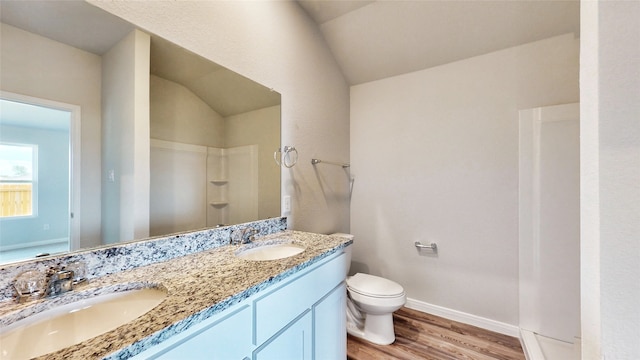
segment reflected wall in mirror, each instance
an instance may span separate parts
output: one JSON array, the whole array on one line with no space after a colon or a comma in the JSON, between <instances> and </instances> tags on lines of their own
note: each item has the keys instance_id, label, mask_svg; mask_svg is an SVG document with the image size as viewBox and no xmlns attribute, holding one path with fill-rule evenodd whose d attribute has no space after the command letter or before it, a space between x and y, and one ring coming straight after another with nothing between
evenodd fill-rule
<instances>
[{"instance_id":1,"label":"reflected wall in mirror","mask_svg":"<svg viewBox=\"0 0 640 360\"><path fill-rule=\"evenodd\" d=\"M78 109L78 127L67 124L66 146L70 149L69 161L53 168L70 176L61 186L64 200L56 202L63 219L46 217L44 211L24 216L0 216L0 262L9 262L66 249L74 250L160 235L280 216L280 168L273 162L272 154L280 145L280 95L256 83L154 35L150 35L132 25L85 2L53 1L1 1L0 6L1 21L0 82L2 96L22 104L42 100L46 107L64 110L67 105ZM33 143L48 125L33 125L6 117L8 106L1 106L0 143L10 145ZM38 196L32 201L35 208L45 209L46 189L42 186L57 173L44 168L50 161L40 161L33 171L39 175L33 186ZM0 186L19 180L3 170L0 162ZM16 129L25 136L15 137Z\"/></svg>"}]
</instances>

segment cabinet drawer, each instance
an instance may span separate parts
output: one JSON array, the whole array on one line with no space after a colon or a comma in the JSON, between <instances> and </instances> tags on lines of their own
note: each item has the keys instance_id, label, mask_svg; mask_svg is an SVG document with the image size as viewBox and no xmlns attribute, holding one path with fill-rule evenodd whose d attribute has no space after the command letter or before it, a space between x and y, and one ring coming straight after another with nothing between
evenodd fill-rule
<instances>
[{"instance_id":1,"label":"cabinet drawer","mask_svg":"<svg viewBox=\"0 0 640 360\"><path fill-rule=\"evenodd\" d=\"M278 288L255 300L254 304L256 320L254 344L260 345L296 318L344 280L345 276L344 272L346 257L344 253L322 264L305 274L295 278Z\"/></svg>"}]
</instances>

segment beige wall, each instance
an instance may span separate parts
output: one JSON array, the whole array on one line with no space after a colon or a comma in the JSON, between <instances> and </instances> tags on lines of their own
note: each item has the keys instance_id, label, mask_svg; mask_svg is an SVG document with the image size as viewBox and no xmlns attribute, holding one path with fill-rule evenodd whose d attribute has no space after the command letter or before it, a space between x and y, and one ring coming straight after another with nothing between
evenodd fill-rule
<instances>
[{"instance_id":1,"label":"beige wall","mask_svg":"<svg viewBox=\"0 0 640 360\"><path fill-rule=\"evenodd\" d=\"M279 92L282 96L282 144L295 146L300 154L299 163L293 169L282 169L282 193L292 196L293 210L288 222L291 228L323 233L349 230L348 178L341 169L321 168L316 172L309 160L314 157L337 161L349 161L349 91L346 82L315 24L295 2L283 1L233 2L221 1L203 2L103 2L90 0L90 2L143 28Z\"/></svg>"},{"instance_id":2,"label":"beige wall","mask_svg":"<svg viewBox=\"0 0 640 360\"><path fill-rule=\"evenodd\" d=\"M273 153L280 145L278 141L280 137L280 105L266 108L232 116L225 118L225 148L254 144L258 144L258 170L259 176L258 193L259 197L258 214L259 219L263 219L280 216L280 170L273 158Z\"/></svg>"},{"instance_id":3,"label":"beige wall","mask_svg":"<svg viewBox=\"0 0 640 360\"><path fill-rule=\"evenodd\" d=\"M101 220L100 199L101 187L101 57L4 24L0 28L0 85L2 90L11 92L81 106L81 233L80 238L82 248L100 245Z\"/></svg>"},{"instance_id":4,"label":"beige wall","mask_svg":"<svg viewBox=\"0 0 640 360\"><path fill-rule=\"evenodd\" d=\"M155 139L220 148L224 146L224 118L187 88L172 81L152 75L150 85L151 115L151 138Z\"/></svg>"},{"instance_id":5,"label":"beige wall","mask_svg":"<svg viewBox=\"0 0 640 360\"><path fill-rule=\"evenodd\" d=\"M425 304L438 306L510 325L514 331L518 324L518 110L528 108L578 101L578 40L569 34L429 69L351 87L351 150L352 170L356 176L351 207L351 229L355 237L353 270L365 271L392 279L403 285L409 298ZM438 256L416 252L414 241L438 244Z\"/></svg>"},{"instance_id":6,"label":"beige wall","mask_svg":"<svg viewBox=\"0 0 640 360\"><path fill-rule=\"evenodd\" d=\"M150 47L150 36L135 29L115 45L103 57L103 82L102 91L103 97L102 150L104 186L102 190L103 240L105 244L149 237L150 148L149 87ZM113 172L113 181L109 181L110 172Z\"/></svg>"}]
</instances>

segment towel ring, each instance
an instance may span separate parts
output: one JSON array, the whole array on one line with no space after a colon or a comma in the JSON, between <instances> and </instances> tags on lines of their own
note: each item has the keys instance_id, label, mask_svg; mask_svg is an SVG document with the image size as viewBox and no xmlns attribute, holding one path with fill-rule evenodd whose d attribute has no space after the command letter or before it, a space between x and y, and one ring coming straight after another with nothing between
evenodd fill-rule
<instances>
[{"instance_id":1,"label":"towel ring","mask_svg":"<svg viewBox=\"0 0 640 360\"><path fill-rule=\"evenodd\" d=\"M274 160L279 166L283 166L287 168L291 168L297 163L298 159L298 152L296 148L292 146L285 146L282 148L278 148L274 153ZM291 161L291 153L295 153L295 158Z\"/></svg>"}]
</instances>

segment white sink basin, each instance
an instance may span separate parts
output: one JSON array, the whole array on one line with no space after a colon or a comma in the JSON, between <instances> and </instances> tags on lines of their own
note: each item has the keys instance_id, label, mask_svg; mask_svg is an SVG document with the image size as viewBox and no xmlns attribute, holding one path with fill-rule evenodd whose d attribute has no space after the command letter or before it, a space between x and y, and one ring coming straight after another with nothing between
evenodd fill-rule
<instances>
[{"instance_id":1,"label":"white sink basin","mask_svg":"<svg viewBox=\"0 0 640 360\"><path fill-rule=\"evenodd\" d=\"M236 256L243 259L248 260L261 261L282 259L296 255L304 251L306 247L293 243L270 243L262 245L253 246L243 249L241 249L236 252Z\"/></svg>"},{"instance_id":2,"label":"white sink basin","mask_svg":"<svg viewBox=\"0 0 640 360\"><path fill-rule=\"evenodd\" d=\"M152 309L163 301L167 294L164 290L152 288L146 288L100 295L52 308L18 321L0 330L0 359L28 359L50 353L76 344L114 329L135 319Z\"/></svg>"}]
</instances>

